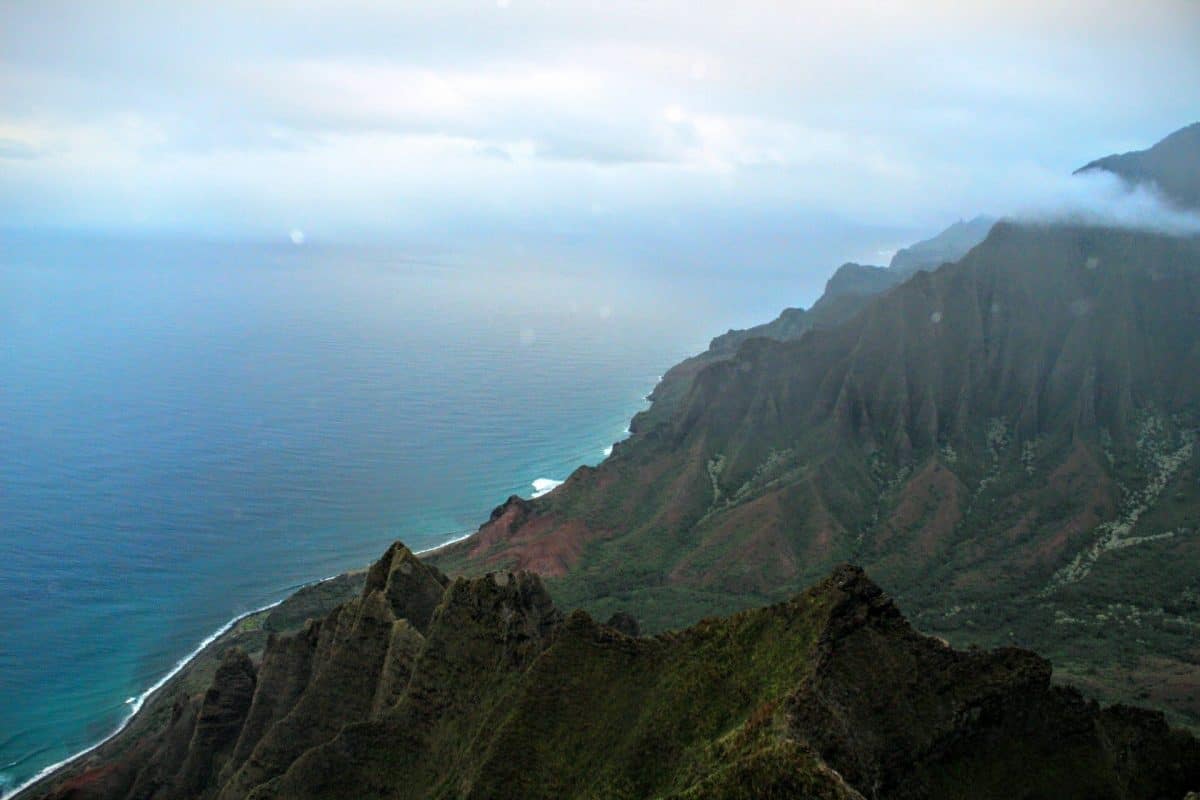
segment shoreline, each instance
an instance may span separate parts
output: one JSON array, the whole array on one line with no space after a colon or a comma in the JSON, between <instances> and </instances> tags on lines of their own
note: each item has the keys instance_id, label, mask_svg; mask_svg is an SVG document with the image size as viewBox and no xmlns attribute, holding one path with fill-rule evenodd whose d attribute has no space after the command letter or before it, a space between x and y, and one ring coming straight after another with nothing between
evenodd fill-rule
<instances>
[{"instance_id":1,"label":"shoreline","mask_svg":"<svg viewBox=\"0 0 1200 800\"><path fill-rule=\"evenodd\" d=\"M279 606L299 590L336 579L346 572L294 586L287 595L271 603L236 616L202 640L194 649L181 659L161 678L140 694L125 701L130 707L130 712L111 732L90 746L62 760L42 768L35 775L8 792L0 794L0 800L15 800L28 790L97 750L114 739L127 729L150 699L190 665L210 646L241 622L247 618ZM431 554L468 539L477 533L477 529L462 533L436 545L414 552L418 556ZM539 478L534 481L534 498L541 496L564 482L552 479ZM542 480L555 484L543 492L537 490L537 486ZM603 451L602 461L612 454L613 447L610 443ZM627 426L620 441L629 436L632 430ZM642 402L651 402L648 394Z\"/></svg>"},{"instance_id":2,"label":"shoreline","mask_svg":"<svg viewBox=\"0 0 1200 800\"><path fill-rule=\"evenodd\" d=\"M96 751L126 730L151 698L191 664L210 646L244 620L252 616L277 607L301 589L334 580L346 572L294 586L283 598L236 616L202 640L195 648L182 658L162 677L141 693L126 701L130 707L129 714L109 733L93 744L66 758L42 768L33 776L10 791L0 795L0 800L12 800L54 774ZM433 553L473 536L478 531L468 531L434 546L415 552L416 556Z\"/></svg>"},{"instance_id":3,"label":"shoreline","mask_svg":"<svg viewBox=\"0 0 1200 800\"><path fill-rule=\"evenodd\" d=\"M236 616L202 640L196 647L180 660L162 677L143 692L126 702L130 707L130 712L112 731L93 744L66 758L42 768L33 776L10 791L0 795L0 800L14 800L22 794L59 771L70 766L110 742L128 728L148 701L186 668L210 646L241 622L249 617L277 607L301 589L330 581L349 573L340 573L293 587L288 594L278 600ZM415 551L414 555L424 555L436 552L473 536L478 531L468 531L434 546Z\"/></svg>"},{"instance_id":4,"label":"shoreline","mask_svg":"<svg viewBox=\"0 0 1200 800\"><path fill-rule=\"evenodd\" d=\"M455 537L435 546L416 551L413 554L419 556L436 552L459 542L463 541L478 532L476 529L456 536Z\"/></svg>"},{"instance_id":5,"label":"shoreline","mask_svg":"<svg viewBox=\"0 0 1200 800\"><path fill-rule=\"evenodd\" d=\"M236 616L202 640L195 648L182 658L162 677L141 693L126 701L130 708L129 714L109 733L97 742L66 758L43 768L32 777L9 792L0 795L0 800L12 800L60 770L70 766L110 742L128 728L150 699L190 665L210 646L247 618L279 606L300 589L321 584L340 576L334 575L302 584L280 599Z\"/></svg>"}]
</instances>

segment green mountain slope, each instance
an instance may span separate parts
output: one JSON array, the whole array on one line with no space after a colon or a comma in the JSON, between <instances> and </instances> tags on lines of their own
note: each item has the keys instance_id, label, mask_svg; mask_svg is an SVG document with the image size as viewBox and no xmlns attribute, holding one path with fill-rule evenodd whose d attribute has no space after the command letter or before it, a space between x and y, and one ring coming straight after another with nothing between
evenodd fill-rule
<instances>
[{"instance_id":1,"label":"green mountain slope","mask_svg":"<svg viewBox=\"0 0 1200 800\"><path fill-rule=\"evenodd\" d=\"M1200 407L1200 240L1082 227L1025 227L1003 223L962 261L915 277L870 302L851 320L788 342L749 339L732 356L703 367L669 413L642 429L599 468L581 468L558 490L534 502L509 500L477 534L437 557L451 572L509 567L538 570L562 602L605 613L627 605L654 630L785 596L847 559L867 566L923 628L960 642L1029 644L1110 698L1142 695L1193 724L1200 719L1195 683L1200 612L1200 483L1195 443Z\"/></svg>"},{"instance_id":2,"label":"green mountain slope","mask_svg":"<svg viewBox=\"0 0 1200 800\"><path fill-rule=\"evenodd\" d=\"M632 637L579 611L563 617L538 578L526 572L447 581L439 572L396 545L370 571L361 594L295 634L272 638L258 667L237 646L226 650L212 683L202 695L179 695L170 728L114 762L95 763L49 790L57 800L215 798L692 798L1009 798L1016 787L1025 798L1176 798L1200 783L1200 741L1167 727L1161 715L1120 706L1103 710L1071 689L1051 686L1048 662L1015 648L963 653L913 631L890 600L859 569L842 565L820 584L784 602L655 637Z\"/></svg>"}]
</instances>

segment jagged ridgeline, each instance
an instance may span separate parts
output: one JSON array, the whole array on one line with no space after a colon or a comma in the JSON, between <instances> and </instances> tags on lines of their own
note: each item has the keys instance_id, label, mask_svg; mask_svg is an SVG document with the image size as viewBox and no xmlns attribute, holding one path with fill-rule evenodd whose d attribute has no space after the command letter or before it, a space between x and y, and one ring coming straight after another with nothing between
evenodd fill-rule
<instances>
[{"instance_id":1,"label":"jagged ridgeline","mask_svg":"<svg viewBox=\"0 0 1200 800\"><path fill-rule=\"evenodd\" d=\"M369 570L361 594L293 634L271 637L257 663L236 646L228 647L206 692L176 697L173 715L162 731L144 733L119 756L79 766L45 797L168 800L176 798L647 798L1010 798L1017 786L1021 796L1065 798L1178 798L1200 783L1200 741L1167 727L1161 714L1122 707L1102 710L1071 689L1051 686L1049 662L1021 649L959 652L910 628L890 599L857 568L841 566L821 583L786 602L654 637L640 637L627 614L603 626L580 610L564 618L535 574L507 573L452 581L397 543Z\"/></svg>"},{"instance_id":2,"label":"jagged ridgeline","mask_svg":"<svg viewBox=\"0 0 1200 800\"><path fill-rule=\"evenodd\" d=\"M1193 725L1200 722L1196 640L1200 625L1200 481L1195 444L1200 412L1200 239L1105 228L1001 223L964 258L868 298L851 318L786 341L750 337L730 355L703 365L664 411L641 420L634 437L597 468L581 468L560 489L532 503L510 500L477 535L438 556L444 570L528 568L544 574L559 601L601 613L631 607L653 631L787 596L844 560L864 564L922 627L959 643L1028 644L1106 698L1149 700Z\"/></svg>"}]
</instances>

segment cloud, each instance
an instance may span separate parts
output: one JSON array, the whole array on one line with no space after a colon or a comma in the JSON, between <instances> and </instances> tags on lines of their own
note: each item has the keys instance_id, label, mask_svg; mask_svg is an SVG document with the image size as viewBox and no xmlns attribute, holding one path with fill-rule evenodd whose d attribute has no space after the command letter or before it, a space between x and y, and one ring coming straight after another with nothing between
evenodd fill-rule
<instances>
[{"instance_id":1,"label":"cloud","mask_svg":"<svg viewBox=\"0 0 1200 800\"><path fill-rule=\"evenodd\" d=\"M751 257L781 264L827 258L821 229L935 232L947 219L1024 204L1084 162L1113 151L1142 147L1189 120L1200 72L1200 10L1188 0L1136 4L1097 0L1085 10L1066 0L772 2L756 0L703 10L681 0L613 0L599 4L521 0L501 9L493 0L447 0L434 4L389 4L371 0L141 4L46 0L0 8L0 215L11 224L164 229L255 236L301 228L315 241L332 237L465 240L493 237L536 239L548 247L588 241L651 258L735 263ZM866 253L897 242L862 242Z\"/></svg>"},{"instance_id":2,"label":"cloud","mask_svg":"<svg viewBox=\"0 0 1200 800\"><path fill-rule=\"evenodd\" d=\"M279 124L310 134L372 132L412 135L440 134L479 141L481 153L493 156L503 152L511 160L514 143L533 143L532 157L610 164L643 163L669 160L644 109L639 113L637 96L626 93L622 102L611 81L595 70L559 64L494 64L472 70L463 69L438 71L395 64L302 61L265 64L243 68L229 80L250 94L249 104ZM625 114L614 117L611 109L623 103Z\"/></svg>"},{"instance_id":3,"label":"cloud","mask_svg":"<svg viewBox=\"0 0 1200 800\"><path fill-rule=\"evenodd\" d=\"M1008 216L1026 223L1066 223L1142 230L1173 235L1200 235L1200 213L1179 208L1168 200L1151 184L1140 184L1131 187L1111 173L1098 170L1090 170L1064 179L1048 182L1034 198L1014 209Z\"/></svg>"}]
</instances>

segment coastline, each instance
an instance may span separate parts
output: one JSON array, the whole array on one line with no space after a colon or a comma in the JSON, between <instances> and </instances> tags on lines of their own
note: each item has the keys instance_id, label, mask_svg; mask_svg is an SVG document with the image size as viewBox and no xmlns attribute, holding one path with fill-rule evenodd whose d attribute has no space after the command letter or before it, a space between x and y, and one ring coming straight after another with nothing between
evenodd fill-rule
<instances>
[{"instance_id":1,"label":"coastline","mask_svg":"<svg viewBox=\"0 0 1200 800\"><path fill-rule=\"evenodd\" d=\"M300 585L280 599L236 616L205 638L188 654L182 658L161 678L129 702L130 712L112 731L90 746L60 761L42 768L38 773L9 792L0 796L0 800L13 800L61 770L69 767L109 743L130 727L149 700L198 659L206 650L243 621L253 616L273 609L281 605L298 590L335 580L341 575L334 575Z\"/></svg>"},{"instance_id":2,"label":"coastline","mask_svg":"<svg viewBox=\"0 0 1200 800\"><path fill-rule=\"evenodd\" d=\"M236 616L206 637L189 653L178 661L167 673L148 688L131 699L129 714L107 735L84 749L38 771L35 775L6 793L0 794L0 800L18 800L39 784L65 769L69 768L114 740L134 723L149 701L190 666L213 645L247 618L276 608L303 589L331 581L357 570L346 572L294 586L289 593L280 599ZM478 530L469 530L431 547L414 552L421 556L435 553L465 540L476 534ZM536 498L548 493L562 484L564 480L537 478L532 484L534 491L531 497ZM602 460L610 456L614 445L631 435L631 427L627 425L618 440L603 449ZM643 402L652 402L647 394L642 398Z\"/></svg>"},{"instance_id":3,"label":"coastline","mask_svg":"<svg viewBox=\"0 0 1200 800\"><path fill-rule=\"evenodd\" d=\"M413 553L419 556L434 553L473 536L478 531L469 531L432 547L426 548Z\"/></svg>"},{"instance_id":4,"label":"coastline","mask_svg":"<svg viewBox=\"0 0 1200 800\"><path fill-rule=\"evenodd\" d=\"M166 674L131 700L129 714L109 733L99 740L80 751L41 769L35 775L6 793L0 795L0 800L16 800L40 783L88 756L113 740L129 728L152 698L191 665L210 647L244 620L282 605L290 597L302 589L331 581L350 573L341 573L294 586L288 594L278 600L235 616L205 638L190 652L176 663ZM431 547L416 552L417 556L436 552L473 536L476 531L467 531Z\"/></svg>"}]
</instances>

